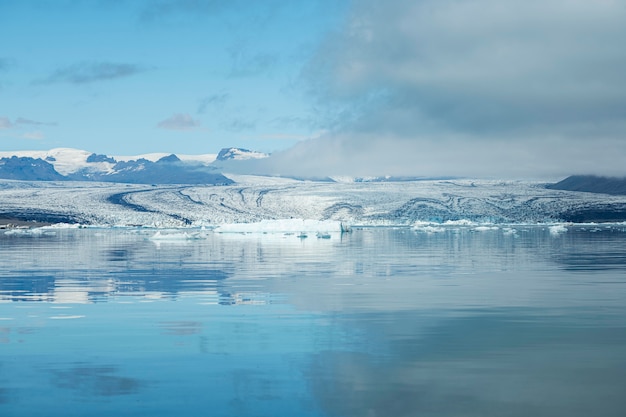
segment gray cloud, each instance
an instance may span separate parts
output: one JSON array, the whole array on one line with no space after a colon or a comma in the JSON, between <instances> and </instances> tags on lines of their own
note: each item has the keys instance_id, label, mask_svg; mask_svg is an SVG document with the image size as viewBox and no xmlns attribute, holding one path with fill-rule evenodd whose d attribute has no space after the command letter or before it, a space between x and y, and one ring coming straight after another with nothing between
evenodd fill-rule
<instances>
[{"instance_id":1,"label":"gray cloud","mask_svg":"<svg viewBox=\"0 0 626 417\"><path fill-rule=\"evenodd\" d=\"M22 117L18 117L15 122L16 125L37 126L57 126L57 123L51 122L44 122L27 119Z\"/></svg>"},{"instance_id":2,"label":"gray cloud","mask_svg":"<svg viewBox=\"0 0 626 417\"><path fill-rule=\"evenodd\" d=\"M193 130L199 127L200 123L187 114L175 114L170 117L158 123L158 127L162 129L171 130L186 131Z\"/></svg>"},{"instance_id":3,"label":"gray cloud","mask_svg":"<svg viewBox=\"0 0 626 417\"><path fill-rule=\"evenodd\" d=\"M146 71L144 67L132 64L101 62L83 62L58 69L46 78L37 82L41 84L65 83L78 84L83 84L101 81L111 80L131 76Z\"/></svg>"},{"instance_id":4,"label":"gray cloud","mask_svg":"<svg viewBox=\"0 0 626 417\"><path fill-rule=\"evenodd\" d=\"M302 171L308 167L333 173L440 175L535 176L589 172L624 175L623 158L626 152L626 50L621 43L626 37L626 9L620 1L592 2L557 0L533 0L522 2L511 0L393 0L382 3L372 0L356 1L342 30L329 36L302 72L315 101L319 126L329 130L322 138L301 143L289 151L276 155L272 163L287 171Z\"/></svg>"},{"instance_id":5,"label":"gray cloud","mask_svg":"<svg viewBox=\"0 0 626 417\"><path fill-rule=\"evenodd\" d=\"M11 121L11 120L6 117L0 117L0 130L6 129L10 129L15 126L14 125Z\"/></svg>"},{"instance_id":6,"label":"gray cloud","mask_svg":"<svg viewBox=\"0 0 626 417\"><path fill-rule=\"evenodd\" d=\"M205 113L208 109L221 110L226 104L230 97L229 93L217 93L204 98L200 102L198 106L197 113L201 114Z\"/></svg>"},{"instance_id":7,"label":"gray cloud","mask_svg":"<svg viewBox=\"0 0 626 417\"><path fill-rule=\"evenodd\" d=\"M240 132L252 130L256 129L256 121L247 119L242 117L234 118L224 122L220 125L225 129L229 131L236 132Z\"/></svg>"},{"instance_id":8,"label":"gray cloud","mask_svg":"<svg viewBox=\"0 0 626 417\"><path fill-rule=\"evenodd\" d=\"M53 126L57 126L57 123L51 122L45 122L37 121L21 117L19 117L12 122L9 118L5 117L0 117L0 129L9 129L26 126L30 127Z\"/></svg>"}]
</instances>

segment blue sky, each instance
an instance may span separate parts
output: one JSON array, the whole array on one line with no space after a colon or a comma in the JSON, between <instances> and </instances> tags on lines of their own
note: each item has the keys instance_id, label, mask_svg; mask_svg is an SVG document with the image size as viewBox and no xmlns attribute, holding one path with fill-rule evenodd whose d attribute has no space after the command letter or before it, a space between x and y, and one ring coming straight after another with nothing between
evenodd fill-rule
<instances>
[{"instance_id":1,"label":"blue sky","mask_svg":"<svg viewBox=\"0 0 626 417\"><path fill-rule=\"evenodd\" d=\"M6 150L75 147L106 153L129 154L146 152L215 153L222 147L237 146L270 152L285 148L316 133L319 128L312 119L310 103L302 86L301 68L322 37L338 25L347 7L340 2L323 0L296 2L279 0L263 1L13 1L1 0L0 5L0 104L1 147Z\"/></svg>"},{"instance_id":2,"label":"blue sky","mask_svg":"<svg viewBox=\"0 0 626 417\"><path fill-rule=\"evenodd\" d=\"M272 157L247 169L274 174L331 175L450 175L498 177L550 177L589 173L626 176L626 0L331 0L29 0L0 0L0 146L5 150L74 147L112 155L152 152L217 153L221 147L235 146L273 153Z\"/></svg>"}]
</instances>

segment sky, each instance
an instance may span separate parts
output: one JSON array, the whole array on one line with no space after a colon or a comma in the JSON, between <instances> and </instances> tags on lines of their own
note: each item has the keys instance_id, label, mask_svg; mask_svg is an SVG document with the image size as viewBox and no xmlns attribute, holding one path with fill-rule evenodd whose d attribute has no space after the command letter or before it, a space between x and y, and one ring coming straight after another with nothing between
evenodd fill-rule
<instances>
[{"instance_id":1,"label":"sky","mask_svg":"<svg viewBox=\"0 0 626 417\"><path fill-rule=\"evenodd\" d=\"M116 156L156 152L191 154L217 153L221 148L235 146L273 154L268 160L250 162L240 170L278 175L390 175L543 178L577 174L626 175L626 0L293 0L0 0L0 149L5 150L41 150L67 146Z\"/></svg>"}]
</instances>

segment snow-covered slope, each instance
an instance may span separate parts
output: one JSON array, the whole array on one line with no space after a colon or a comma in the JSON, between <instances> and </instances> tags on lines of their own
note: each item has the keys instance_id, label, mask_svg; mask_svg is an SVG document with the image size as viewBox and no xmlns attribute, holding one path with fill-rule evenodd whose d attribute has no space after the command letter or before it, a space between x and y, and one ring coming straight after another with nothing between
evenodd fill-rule
<instances>
[{"instance_id":1,"label":"snow-covered slope","mask_svg":"<svg viewBox=\"0 0 626 417\"><path fill-rule=\"evenodd\" d=\"M165 227L192 226L215 226L223 224L279 219L303 219L340 221L348 225L407 225L465 220L478 223L525 223L571 221L583 222L596 221L626 221L626 196L614 196L546 189L543 184L511 181L414 181L399 183L337 183L302 181L249 176L238 176L236 185L222 186L203 186L112 184L76 182L59 182L55 183L0 181L0 217L40 220L52 219L74 221L87 224L114 225L143 225Z\"/></svg>"},{"instance_id":2,"label":"snow-covered slope","mask_svg":"<svg viewBox=\"0 0 626 417\"><path fill-rule=\"evenodd\" d=\"M179 159L184 162L195 163L206 165L213 163L217 159L217 154L203 154L195 155L179 154L175 154ZM170 153L147 153L149 154L144 154L132 156L114 156L113 158L118 161L127 162L133 160L144 159L155 162L172 154Z\"/></svg>"},{"instance_id":3,"label":"snow-covered slope","mask_svg":"<svg viewBox=\"0 0 626 417\"><path fill-rule=\"evenodd\" d=\"M240 160L256 159L260 159L265 158L269 156L268 154L249 150L241 148L236 148L223 148L218 154L216 158L217 161Z\"/></svg>"},{"instance_id":4,"label":"snow-covered slope","mask_svg":"<svg viewBox=\"0 0 626 417\"><path fill-rule=\"evenodd\" d=\"M69 148L56 148L46 151L24 151L0 152L0 158L10 158L11 156L26 157L43 159L53 165L56 171L62 175L67 175L75 172L83 168L92 167L101 171L109 171L114 164L110 163L99 163L91 164L86 161L92 153L84 150Z\"/></svg>"}]
</instances>

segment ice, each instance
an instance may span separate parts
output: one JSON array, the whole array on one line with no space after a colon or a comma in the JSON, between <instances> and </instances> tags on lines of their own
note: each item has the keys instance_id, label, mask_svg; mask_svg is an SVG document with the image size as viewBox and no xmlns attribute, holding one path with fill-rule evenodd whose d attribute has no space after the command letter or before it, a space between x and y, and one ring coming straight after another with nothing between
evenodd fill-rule
<instances>
[{"instance_id":1,"label":"ice","mask_svg":"<svg viewBox=\"0 0 626 417\"><path fill-rule=\"evenodd\" d=\"M499 227L495 226L476 226L478 227L474 227L472 230L481 232L484 231L490 231L499 230Z\"/></svg>"},{"instance_id":2,"label":"ice","mask_svg":"<svg viewBox=\"0 0 626 417\"><path fill-rule=\"evenodd\" d=\"M163 242L164 241L181 241L189 240L202 239L206 237L200 232L183 232L181 233L177 232L173 233L169 233L158 231L150 237L151 240Z\"/></svg>"},{"instance_id":3,"label":"ice","mask_svg":"<svg viewBox=\"0 0 626 417\"><path fill-rule=\"evenodd\" d=\"M554 225L549 227L549 231L551 235L556 236L557 236L563 233L566 233L568 230L564 225L560 224L556 225Z\"/></svg>"},{"instance_id":4,"label":"ice","mask_svg":"<svg viewBox=\"0 0 626 417\"><path fill-rule=\"evenodd\" d=\"M0 180L0 213L8 219L15 218L48 222L88 226L149 227L163 229L182 228L197 229L201 227L218 228L220 232L259 233L290 232L331 233L347 226L398 226L418 228L431 227L424 232L438 232L440 228L450 229L542 224L547 227L568 220L561 214L574 213L620 213L626 205L626 196L613 196L546 189L541 183L474 180L438 181L412 181L392 183L341 183L306 181L273 177L249 176L232 176L238 183L230 186L122 184L89 182L39 182Z\"/></svg>"},{"instance_id":5,"label":"ice","mask_svg":"<svg viewBox=\"0 0 626 417\"><path fill-rule=\"evenodd\" d=\"M223 224L214 230L219 233L304 233L309 232L314 233L318 233L323 237L332 232L336 232L340 233L345 230L345 226L339 221L322 221L310 219L285 219L281 220L263 220L259 222L251 223L239 223Z\"/></svg>"},{"instance_id":6,"label":"ice","mask_svg":"<svg viewBox=\"0 0 626 417\"><path fill-rule=\"evenodd\" d=\"M428 226L424 226L422 227L418 227L414 228L414 230L423 232L429 234L440 233L445 232L446 229L444 227Z\"/></svg>"}]
</instances>

